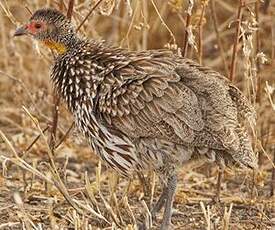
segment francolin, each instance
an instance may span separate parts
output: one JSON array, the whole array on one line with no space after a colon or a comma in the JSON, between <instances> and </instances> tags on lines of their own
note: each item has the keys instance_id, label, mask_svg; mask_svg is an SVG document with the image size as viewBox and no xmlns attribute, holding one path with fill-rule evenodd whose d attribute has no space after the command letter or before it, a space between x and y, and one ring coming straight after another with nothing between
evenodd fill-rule
<instances>
[{"instance_id":1,"label":"francolin","mask_svg":"<svg viewBox=\"0 0 275 230\"><path fill-rule=\"evenodd\" d=\"M242 92L225 77L218 73L191 60L179 56L168 50L129 51L125 49L112 46L104 42L84 38L78 35L72 23L60 12L54 9L39 9L31 17L28 23L16 30L14 36L29 35L57 52L51 73L51 78L54 88L64 101L73 115L80 132L84 134L93 149L106 164L124 176L131 177L133 173L152 169L157 173L163 184L163 192L151 211L153 218L159 210L164 207L163 219L160 229L166 230L171 227L172 206L177 184L177 171L187 162L194 159L205 158L220 165L228 165L235 164L252 168L257 168L257 162L245 125L245 120L252 122L255 120L255 113L251 105Z\"/></svg>"}]
</instances>

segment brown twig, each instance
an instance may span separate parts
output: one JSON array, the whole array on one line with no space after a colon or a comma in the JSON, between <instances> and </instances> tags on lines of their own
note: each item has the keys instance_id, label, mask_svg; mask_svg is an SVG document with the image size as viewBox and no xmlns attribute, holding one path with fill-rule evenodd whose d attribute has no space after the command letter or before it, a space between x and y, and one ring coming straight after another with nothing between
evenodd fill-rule
<instances>
[{"instance_id":1,"label":"brown twig","mask_svg":"<svg viewBox=\"0 0 275 230\"><path fill-rule=\"evenodd\" d=\"M73 127L74 127L74 121L69 128L59 141L55 146L55 150L57 148L65 141ZM41 135L42 134L38 134L34 139L24 151L24 152L28 152L39 139L40 139ZM42 131L44 134L49 128L49 126L46 126Z\"/></svg>"},{"instance_id":2,"label":"brown twig","mask_svg":"<svg viewBox=\"0 0 275 230\"><path fill-rule=\"evenodd\" d=\"M176 44L176 39L173 33L166 23L165 22L162 16L157 7L156 2L155 4L154 0L151 0L152 5L156 13L157 14L159 19L164 27L166 28L170 35L170 37L173 42L173 44Z\"/></svg>"},{"instance_id":3,"label":"brown twig","mask_svg":"<svg viewBox=\"0 0 275 230\"><path fill-rule=\"evenodd\" d=\"M80 31L79 30L83 25L92 13L98 6L103 0L98 0L88 13L79 25L76 30L76 31Z\"/></svg>"},{"instance_id":4,"label":"brown twig","mask_svg":"<svg viewBox=\"0 0 275 230\"><path fill-rule=\"evenodd\" d=\"M261 104L262 99L261 90L262 86L261 77L259 73L261 66L260 59L256 57L260 50L260 36L259 27L255 34L255 55L254 55L256 59L257 74L255 80L256 91L256 95L255 102L259 104ZM256 1L254 7L255 13L255 17L258 24L259 22L259 1ZM261 153L259 153L259 159L258 164L261 166L263 162L264 155ZM260 129L260 133L262 129L262 127L261 126Z\"/></svg>"},{"instance_id":5,"label":"brown twig","mask_svg":"<svg viewBox=\"0 0 275 230\"><path fill-rule=\"evenodd\" d=\"M70 21L72 19L73 9L75 0L74 2L74 0L70 0L68 6L67 17Z\"/></svg>"},{"instance_id":6,"label":"brown twig","mask_svg":"<svg viewBox=\"0 0 275 230\"><path fill-rule=\"evenodd\" d=\"M275 194L275 169L273 166L272 169L272 173L271 184L271 188L270 195L272 198ZM273 165L275 165L275 147L273 150Z\"/></svg>"},{"instance_id":7,"label":"brown twig","mask_svg":"<svg viewBox=\"0 0 275 230\"><path fill-rule=\"evenodd\" d=\"M239 0L240 3L239 4L237 16L237 21L238 23L236 28L235 37L235 41L234 41L232 57L231 61L230 76L230 80L233 81L234 81L235 78L236 68L237 57L238 47L240 32L240 30L242 19L243 8L245 4L245 0Z\"/></svg>"},{"instance_id":8,"label":"brown twig","mask_svg":"<svg viewBox=\"0 0 275 230\"><path fill-rule=\"evenodd\" d=\"M271 38L272 44L271 42L272 51L271 51L272 65L274 62L275 51L274 36L275 33L274 28L274 17L272 17L271 29L271 33L272 39ZM275 195L275 168L273 167L272 168L272 173L271 186L271 190L270 195L273 196ZM275 149L273 149L273 165L274 167L275 163ZM270 137L269 134L268 137ZM269 127L270 129L270 126Z\"/></svg>"},{"instance_id":9,"label":"brown twig","mask_svg":"<svg viewBox=\"0 0 275 230\"><path fill-rule=\"evenodd\" d=\"M50 127L49 146L50 144L51 149L54 150L56 139L56 135L58 123L58 119L59 109L60 98L55 91L53 94L53 99L52 116L52 123Z\"/></svg>"},{"instance_id":10,"label":"brown twig","mask_svg":"<svg viewBox=\"0 0 275 230\"><path fill-rule=\"evenodd\" d=\"M190 26L191 22L191 12L188 11L187 14L186 18L185 33L184 41L183 45L184 43L183 47L182 56L185 57L187 56L188 46L188 32L187 28Z\"/></svg>"},{"instance_id":11,"label":"brown twig","mask_svg":"<svg viewBox=\"0 0 275 230\"><path fill-rule=\"evenodd\" d=\"M218 170L218 175L216 187L216 195L214 199L217 203L220 202L221 186L222 181L223 179L224 171L220 166Z\"/></svg>"},{"instance_id":12,"label":"brown twig","mask_svg":"<svg viewBox=\"0 0 275 230\"><path fill-rule=\"evenodd\" d=\"M271 64L275 63L274 62L275 56L275 25L274 27L275 23L274 17L273 16L271 19L271 27L270 25L271 29Z\"/></svg>"},{"instance_id":13,"label":"brown twig","mask_svg":"<svg viewBox=\"0 0 275 230\"><path fill-rule=\"evenodd\" d=\"M62 0L60 0L58 3L58 4L59 9L62 13L65 7L64 1Z\"/></svg>"},{"instance_id":14,"label":"brown twig","mask_svg":"<svg viewBox=\"0 0 275 230\"><path fill-rule=\"evenodd\" d=\"M66 200L78 213L83 214L83 210L74 202L70 196L68 191L61 178L54 160L54 147L50 146L47 142L47 139L42 130L36 118L32 116L28 109L25 107L23 107L23 108L26 113L31 119L34 124L39 131L41 136L46 143L48 158L49 156L49 169L51 172L52 177L54 185L56 186ZM1 132L0 134L1 136Z\"/></svg>"},{"instance_id":15,"label":"brown twig","mask_svg":"<svg viewBox=\"0 0 275 230\"><path fill-rule=\"evenodd\" d=\"M266 14L270 5L271 0L266 0L264 1L263 10L265 14Z\"/></svg>"},{"instance_id":16,"label":"brown twig","mask_svg":"<svg viewBox=\"0 0 275 230\"><path fill-rule=\"evenodd\" d=\"M24 152L28 152L32 147L39 139L41 136L41 134L37 135L31 143L24 151ZM44 134L49 128L49 126L46 126L42 131Z\"/></svg>"},{"instance_id":17,"label":"brown twig","mask_svg":"<svg viewBox=\"0 0 275 230\"><path fill-rule=\"evenodd\" d=\"M33 13L27 5L25 5L25 8L31 16Z\"/></svg>"},{"instance_id":18,"label":"brown twig","mask_svg":"<svg viewBox=\"0 0 275 230\"><path fill-rule=\"evenodd\" d=\"M205 13L205 9L207 4L207 1L203 1L202 4L201 14L199 20L199 25L198 23L199 29L198 28L199 32L199 36L198 47L199 59L199 63L202 64L203 48L203 38L202 40L203 34L203 21Z\"/></svg>"},{"instance_id":19,"label":"brown twig","mask_svg":"<svg viewBox=\"0 0 275 230\"><path fill-rule=\"evenodd\" d=\"M19 83L19 86L20 84L22 88L29 98L32 104L32 105L41 116L43 115L42 111L38 108L35 102L35 99L34 99L32 94L29 89L24 82L20 79L14 76L0 70L0 75L2 75L13 81L17 83ZM45 116L43 117L47 119Z\"/></svg>"},{"instance_id":20,"label":"brown twig","mask_svg":"<svg viewBox=\"0 0 275 230\"><path fill-rule=\"evenodd\" d=\"M216 35L219 49L221 57L222 57L223 65L227 76L229 76L229 74L228 63L227 63L224 49L222 39L220 36L220 33L218 27L218 22L216 13L215 8L215 0L211 0L210 5L210 9L214 26L214 28Z\"/></svg>"},{"instance_id":21,"label":"brown twig","mask_svg":"<svg viewBox=\"0 0 275 230\"><path fill-rule=\"evenodd\" d=\"M74 127L74 122L72 122L71 126L69 128L59 141L55 146L55 148L57 148L65 141L73 127Z\"/></svg>"},{"instance_id":22,"label":"brown twig","mask_svg":"<svg viewBox=\"0 0 275 230\"><path fill-rule=\"evenodd\" d=\"M260 65L260 60L261 59L257 58L256 63L257 67L256 90L256 102L261 103L261 80L259 74L258 75L261 66ZM259 28L256 32L255 37L255 47L256 45L255 51L256 56L259 52L260 48L260 35ZM256 1L255 4L255 15L257 23L259 23L259 1Z\"/></svg>"},{"instance_id":23,"label":"brown twig","mask_svg":"<svg viewBox=\"0 0 275 230\"><path fill-rule=\"evenodd\" d=\"M31 172L48 183L54 184L53 183L53 181L38 170L33 167L28 163L21 158L19 156L17 152L13 146L4 133L0 130L0 136L6 144L11 153L12 153L13 157L6 157L2 155L0 155L0 158L4 158L9 161L10 161L16 165L17 165L22 168Z\"/></svg>"}]
</instances>

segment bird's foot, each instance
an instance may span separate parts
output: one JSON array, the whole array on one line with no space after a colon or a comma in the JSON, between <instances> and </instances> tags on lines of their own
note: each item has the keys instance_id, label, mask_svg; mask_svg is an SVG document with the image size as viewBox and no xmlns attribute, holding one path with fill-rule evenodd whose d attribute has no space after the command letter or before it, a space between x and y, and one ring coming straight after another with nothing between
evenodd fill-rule
<instances>
[{"instance_id":1,"label":"bird's foot","mask_svg":"<svg viewBox=\"0 0 275 230\"><path fill-rule=\"evenodd\" d=\"M156 211L155 207L154 207L151 212L151 218L152 224L156 222L157 221L157 217L158 211Z\"/></svg>"},{"instance_id":2,"label":"bird's foot","mask_svg":"<svg viewBox=\"0 0 275 230\"><path fill-rule=\"evenodd\" d=\"M143 223L139 223L137 227L138 230L148 230L149 229L146 225L146 223L142 222Z\"/></svg>"},{"instance_id":3,"label":"bird's foot","mask_svg":"<svg viewBox=\"0 0 275 230\"><path fill-rule=\"evenodd\" d=\"M151 213L147 213L144 217L144 220L138 224L138 230L148 230L152 228L152 225L153 221Z\"/></svg>"},{"instance_id":4,"label":"bird's foot","mask_svg":"<svg viewBox=\"0 0 275 230\"><path fill-rule=\"evenodd\" d=\"M171 230L175 229L174 225L170 222L168 223L162 223L160 229L161 230Z\"/></svg>"}]
</instances>

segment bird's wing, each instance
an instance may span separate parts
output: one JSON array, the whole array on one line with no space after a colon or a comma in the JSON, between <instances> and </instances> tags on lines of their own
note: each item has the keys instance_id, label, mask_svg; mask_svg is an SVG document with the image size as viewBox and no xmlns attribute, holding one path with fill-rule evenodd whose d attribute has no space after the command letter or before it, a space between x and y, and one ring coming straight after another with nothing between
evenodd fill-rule
<instances>
[{"instance_id":1,"label":"bird's wing","mask_svg":"<svg viewBox=\"0 0 275 230\"><path fill-rule=\"evenodd\" d=\"M177 67L175 71L182 76L184 76L184 80L188 81L187 85L192 88L192 83L194 83L202 88L208 84L206 88L211 90L211 88L217 93L212 94L218 98L222 99L219 92L217 91L217 84L222 84L224 89L227 91L223 91L229 95L224 98L226 98L225 103L227 100L227 107L232 111L236 110L238 115L241 120L248 120L251 124L255 124L256 116L256 112L254 108L249 101L245 96L229 79L217 72L207 67L199 65L199 64L189 59L184 59L184 64ZM226 115L226 110L224 110L223 103L217 103L214 109L221 109ZM228 104L232 100L235 108L232 109L232 106ZM214 86L216 87L209 87L209 83ZM235 118L231 116L231 120ZM218 87L219 88L223 87Z\"/></svg>"},{"instance_id":2,"label":"bird's wing","mask_svg":"<svg viewBox=\"0 0 275 230\"><path fill-rule=\"evenodd\" d=\"M201 104L203 113L203 118L205 122L205 129L197 134L197 140L195 145L204 145L216 149L225 149L232 155L235 160L237 159L242 162L246 161L242 159L248 159L245 165L255 165L255 156L251 147L251 143L246 133L246 129L244 126L242 132L240 128L244 120L247 120L253 124L255 117L255 111L243 93L226 78L220 74L206 67L201 66L190 60L185 60L183 63L174 69L182 78L183 83L185 84L195 92Z\"/></svg>"},{"instance_id":3,"label":"bird's wing","mask_svg":"<svg viewBox=\"0 0 275 230\"><path fill-rule=\"evenodd\" d=\"M145 73L141 75L132 76L131 78L124 78L123 82L119 84L112 84L106 92L100 95L98 104L100 112L107 122L132 138L147 137L164 137L172 140L176 142L192 142L194 135L194 131L199 131L203 129L204 125L201 109L199 105L197 97L193 91L181 82L181 77L172 71L168 72L156 68L149 73ZM110 76L106 78L110 82L110 78L115 78L115 76ZM123 75L123 68L118 74Z\"/></svg>"},{"instance_id":4,"label":"bird's wing","mask_svg":"<svg viewBox=\"0 0 275 230\"><path fill-rule=\"evenodd\" d=\"M117 71L113 71L106 78L104 89L100 94L98 104L99 111L103 118L111 125L132 138L149 137L163 138L172 142L183 144L189 143L191 145L198 147L207 147L213 149L226 150L236 158L245 154L242 148L242 136L238 135L237 129L240 125L242 117L253 114L253 110L248 101L242 93L223 76L216 72L186 59L171 55L162 56L159 53L155 54L149 53L151 59L150 63L142 62L140 63L136 62L134 66L125 66ZM248 155L254 155L251 150Z\"/></svg>"}]
</instances>

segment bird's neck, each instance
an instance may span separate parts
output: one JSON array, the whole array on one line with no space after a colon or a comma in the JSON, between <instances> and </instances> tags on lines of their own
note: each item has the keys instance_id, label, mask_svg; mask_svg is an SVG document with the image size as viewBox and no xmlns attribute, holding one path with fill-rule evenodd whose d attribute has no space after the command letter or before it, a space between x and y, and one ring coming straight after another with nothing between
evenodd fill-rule
<instances>
[{"instance_id":1,"label":"bird's neck","mask_svg":"<svg viewBox=\"0 0 275 230\"><path fill-rule=\"evenodd\" d=\"M77 48L78 45L82 43L81 39L75 34L69 34L67 35L63 35L60 39L50 40L52 39L44 40L43 42L45 46L56 52L60 55L61 55L73 49Z\"/></svg>"},{"instance_id":2,"label":"bird's neck","mask_svg":"<svg viewBox=\"0 0 275 230\"><path fill-rule=\"evenodd\" d=\"M89 107L89 111L93 111L94 102L97 92L98 87L104 79L105 75L103 74L106 69L105 63L101 63L101 60L93 60L93 56L96 56L98 50L99 45L95 42L94 43L83 38L83 39L78 38L77 40L70 40L71 43L67 43L65 46L66 51L60 54L55 58L55 62L52 70L51 77L54 84L56 90L60 95L67 103L70 110L74 113L79 109L79 105L82 104ZM55 43L55 51L61 47L56 47ZM63 47L60 48L63 50Z\"/></svg>"}]
</instances>

